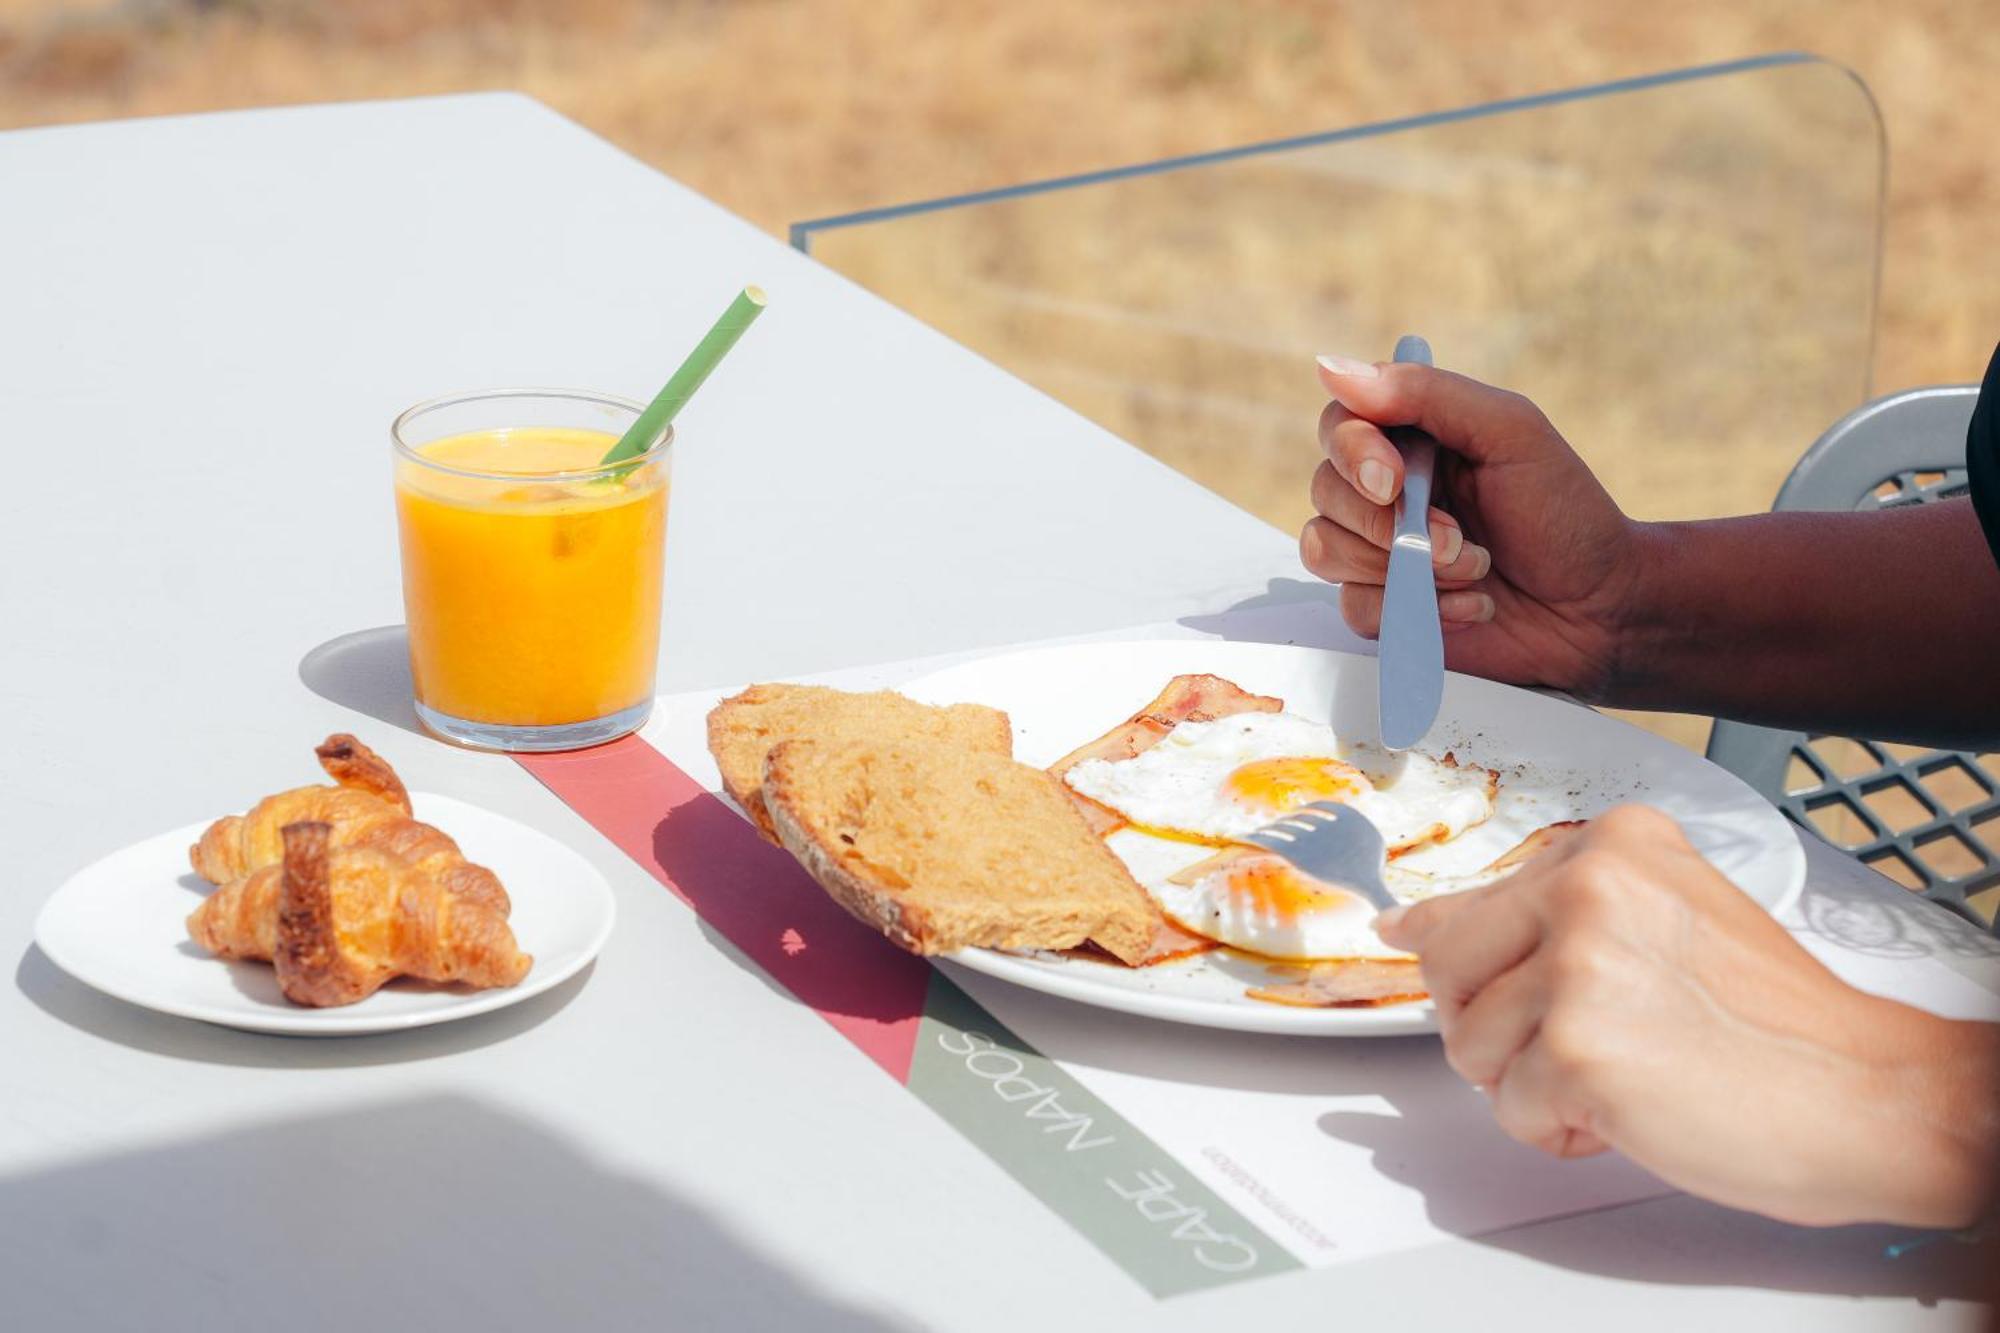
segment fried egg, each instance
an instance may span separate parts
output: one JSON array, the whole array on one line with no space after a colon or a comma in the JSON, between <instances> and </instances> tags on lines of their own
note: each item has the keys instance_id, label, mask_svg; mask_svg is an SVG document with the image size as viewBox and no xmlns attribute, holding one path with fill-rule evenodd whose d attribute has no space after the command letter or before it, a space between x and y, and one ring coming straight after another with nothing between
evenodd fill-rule
<instances>
[{"instance_id":1,"label":"fried egg","mask_svg":"<svg viewBox=\"0 0 2000 1333\"><path fill-rule=\"evenodd\" d=\"M1304 875L1277 854L1243 845L1216 852L1183 840L1162 838L1129 827L1112 832L1105 840L1170 919L1183 930L1244 951L1287 962L1411 958L1383 943L1373 930L1374 908L1358 895ZM1538 830L1488 866L1454 873L1430 873L1391 862L1384 875L1392 896L1405 903L1493 884L1582 827L1574 821Z\"/></svg>"},{"instance_id":2,"label":"fried egg","mask_svg":"<svg viewBox=\"0 0 2000 1333\"><path fill-rule=\"evenodd\" d=\"M1186 929L1233 947L1275 959L1294 961L1360 958L1405 958L1413 956L1387 946L1374 931L1375 908L1360 897L1341 888L1312 879L1272 852L1227 852L1146 886L1169 917Z\"/></svg>"},{"instance_id":3,"label":"fried egg","mask_svg":"<svg viewBox=\"0 0 2000 1333\"><path fill-rule=\"evenodd\" d=\"M1333 801L1354 806L1380 829L1391 853L1453 838L1492 816L1498 779L1492 771L1408 751L1397 753L1341 741L1328 725L1284 712L1239 714L1214 720L1182 722L1149 748L1129 759L1089 759L1075 765L1064 776L1069 786L1147 833L1221 847L1311 802Z\"/></svg>"}]
</instances>

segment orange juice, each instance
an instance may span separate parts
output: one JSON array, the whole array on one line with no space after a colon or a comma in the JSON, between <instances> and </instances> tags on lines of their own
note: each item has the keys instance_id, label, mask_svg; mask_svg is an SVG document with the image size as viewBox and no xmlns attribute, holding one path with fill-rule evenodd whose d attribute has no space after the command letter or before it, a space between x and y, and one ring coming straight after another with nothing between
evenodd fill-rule
<instances>
[{"instance_id":1,"label":"orange juice","mask_svg":"<svg viewBox=\"0 0 2000 1333\"><path fill-rule=\"evenodd\" d=\"M621 473L608 475L598 464L617 436L591 428L541 426L468 431L410 447L396 462L396 492L411 665L419 711L434 728L464 740L452 722L499 728L567 728L650 706L658 644L668 479L664 444Z\"/></svg>"}]
</instances>

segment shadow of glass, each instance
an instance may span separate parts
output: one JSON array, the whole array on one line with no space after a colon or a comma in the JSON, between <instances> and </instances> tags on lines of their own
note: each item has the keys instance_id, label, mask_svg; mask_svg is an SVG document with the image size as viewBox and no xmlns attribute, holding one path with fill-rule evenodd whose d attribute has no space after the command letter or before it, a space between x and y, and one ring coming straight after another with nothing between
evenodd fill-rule
<instances>
[{"instance_id":1,"label":"shadow of glass","mask_svg":"<svg viewBox=\"0 0 2000 1333\"><path fill-rule=\"evenodd\" d=\"M397 625L362 630L337 637L311 650L299 661L298 677L310 690L331 702L419 735L427 736L413 709L413 688L408 659L408 636L405 626Z\"/></svg>"},{"instance_id":2,"label":"shadow of glass","mask_svg":"<svg viewBox=\"0 0 2000 1333\"><path fill-rule=\"evenodd\" d=\"M16 989L46 1014L92 1036L133 1049L177 1059L238 1067L275 1069L354 1067L400 1064L475 1050L526 1032L553 1017L573 1000L594 970L594 965L548 991L506 1008L423 1028L345 1037L298 1037L242 1031L149 1010L105 995L67 975L32 944L22 957L15 974Z\"/></svg>"},{"instance_id":3,"label":"shadow of glass","mask_svg":"<svg viewBox=\"0 0 2000 1333\"><path fill-rule=\"evenodd\" d=\"M494 1320L513 1328L808 1328L850 1333L896 1327L883 1316L842 1305L695 1205L593 1159L537 1123L464 1096L442 1094L263 1124L0 1178L0 1266L12 1327L137 1328L160 1327L164 1312L289 1311L319 1328L393 1327L456 1328Z\"/></svg>"}]
</instances>

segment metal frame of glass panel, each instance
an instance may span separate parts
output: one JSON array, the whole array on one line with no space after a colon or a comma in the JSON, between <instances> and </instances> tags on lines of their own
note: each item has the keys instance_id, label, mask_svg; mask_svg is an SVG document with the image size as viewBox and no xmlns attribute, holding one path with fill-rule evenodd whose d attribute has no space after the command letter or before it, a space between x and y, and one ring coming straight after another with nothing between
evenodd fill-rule
<instances>
[{"instance_id":1,"label":"metal frame of glass panel","mask_svg":"<svg viewBox=\"0 0 2000 1333\"><path fill-rule=\"evenodd\" d=\"M1306 517L1295 446L1317 407L1309 354L1381 355L1402 331L1427 333L1443 365L1525 392L1544 406L1635 517L1680 518L1766 507L1801 447L1869 394L1879 282L1885 141L1876 105L1850 70L1789 52L798 223L794 244L1266 520L1292 528Z\"/></svg>"},{"instance_id":2,"label":"metal frame of glass panel","mask_svg":"<svg viewBox=\"0 0 2000 1333\"><path fill-rule=\"evenodd\" d=\"M1134 177L1222 163L1260 155L1384 135L1441 124L1477 119L1791 65L1816 64L1836 69L1851 79L1872 107L1873 95L1856 72L1808 52L1791 51L1685 68L1338 129L1018 184L793 222L788 231L790 245L809 254L818 233L926 213L1117 181ZM1886 159L1886 140L1877 113L1881 149ZM1883 200L1878 196L1878 220Z\"/></svg>"}]
</instances>

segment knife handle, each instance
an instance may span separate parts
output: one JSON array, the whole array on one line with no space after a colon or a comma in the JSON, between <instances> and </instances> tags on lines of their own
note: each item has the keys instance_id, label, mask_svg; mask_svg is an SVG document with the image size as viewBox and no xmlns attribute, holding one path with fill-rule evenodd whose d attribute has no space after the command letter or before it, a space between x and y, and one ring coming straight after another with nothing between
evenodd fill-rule
<instances>
[{"instance_id":1,"label":"knife handle","mask_svg":"<svg viewBox=\"0 0 2000 1333\"><path fill-rule=\"evenodd\" d=\"M1385 434L1403 457L1405 476L1396 514L1394 544L1398 546L1418 544L1429 553L1428 511L1431 506L1437 446L1433 438L1419 428L1404 426L1389 429ZM1427 340L1415 335L1405 335L1398 340L1393 357L1394 362L1430 366L1434 362Z\"/></svg>"},{"instance_id":2,"label":"knife handle","mask_svg":"<svg viewBox=\"0 0 2000 1333\"><path fill-rule=\"evenodd\" d=\"M1408 426L1390 429L1386 434L1402 456L1405 475L1396 513L1394 544L1398 546L1420 544L1427 553L1431 545L1428 527L1428 513L1431 503L1437 448L1435 441L1423 431Z\"/></svg>"}]
</instances>

